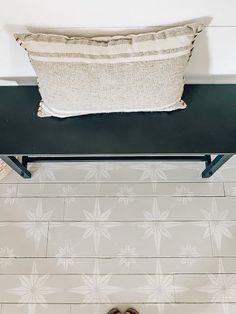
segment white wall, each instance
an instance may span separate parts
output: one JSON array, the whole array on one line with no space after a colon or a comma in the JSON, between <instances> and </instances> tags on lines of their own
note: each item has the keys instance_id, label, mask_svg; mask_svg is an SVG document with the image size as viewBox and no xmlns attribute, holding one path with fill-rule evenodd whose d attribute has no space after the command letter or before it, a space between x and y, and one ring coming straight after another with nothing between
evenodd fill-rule
<instances>
[{"instance_id":1,"label":"white wall","mask_svg":"<svg viewBox=\"0 0 236 314\"><path fill-rule=\"evenodd\" d=\"M34 72L28 60L25 52L16 44L11 33L24 31L29 27L45 27L49 28L60 27L128 27L141 26L164 25L203 16L208 16L212 17L212 21L205 31L201 34L196 44L196 48L192 59L187 71L188 77L195 77L201 80L210 75L231 75L236 77L236 0L139 0L31 0L0 0L0 78L13 77L22 77L35 76Z\"/></svg>"}]
</instances>

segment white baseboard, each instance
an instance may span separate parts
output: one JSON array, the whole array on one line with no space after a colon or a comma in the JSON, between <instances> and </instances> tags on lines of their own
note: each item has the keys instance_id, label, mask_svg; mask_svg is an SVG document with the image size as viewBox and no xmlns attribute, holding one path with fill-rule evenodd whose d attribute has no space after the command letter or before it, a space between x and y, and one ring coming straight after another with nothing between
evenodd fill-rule
<instances>
[{"instance_id":1,"label":"white baseboard","mask_svg":"<svg viewBox=\"0 0 236 314\"><path fill-rule=\"evenodd\" d=\"M10 80L4 79L0 79L0 86L15 86L19 85L16 80Z\"/></svg>"},{"instance_id":2,"label":"white baseboard","mask_svg":"<svg viewBox=\"0 0 236 314\"><path fill-rule=\"evenodd\" d=\"M206 76L186 76L185 81L190 84L236 84L236 75L210 75Z\"/></svg>"}]
</instances>

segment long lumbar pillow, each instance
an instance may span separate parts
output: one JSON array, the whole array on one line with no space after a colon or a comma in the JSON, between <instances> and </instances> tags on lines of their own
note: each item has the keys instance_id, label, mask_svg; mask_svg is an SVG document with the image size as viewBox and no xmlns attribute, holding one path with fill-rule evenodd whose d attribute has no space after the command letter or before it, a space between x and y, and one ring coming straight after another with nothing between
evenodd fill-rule
<instances>
[{"instance_id":1,"label":"long lumbar pillow","mask_svg":"<svg viewBox=\"0 0 236 314\"><path fill-rule=\"evenodd\" d=\"M121 36L94 37L90 38L82 37L71 37L39 33L21 34L15 34L16 39L28 53L31 62L38 77L39 88L42 98L38 112L39 117L53 116L65 117L95 113L122 112L149 111L170 111L178 109L184 109L187 105L181 100L184 84L184 72L191 55L196 35L203 30L203 24L197 23L192 23L183 26L173 27L155 32L151 32Z\"/></svg>"}]
</instances>

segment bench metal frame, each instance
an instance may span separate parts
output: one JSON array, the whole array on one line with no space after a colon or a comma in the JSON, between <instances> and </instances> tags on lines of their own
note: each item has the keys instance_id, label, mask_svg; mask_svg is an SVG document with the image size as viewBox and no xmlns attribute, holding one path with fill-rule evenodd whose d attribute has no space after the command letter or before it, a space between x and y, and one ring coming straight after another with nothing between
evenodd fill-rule
<instances>
[{"instance_id":1,"label":"bench metal frame","mask_svg":"<svg viewBox=\"0 0 236 314\"><path fill-rule=\"evenodd\" d=\"M70 156L51 156L41 157L35 156L22 156L21 161L20 161L14 156L0 156L0 158L22 177L26 179L31 178L31 172L27 169L29 163L46 162L73 162L106 161L173 161L184 162L188 161L191 162L200 161L205 163L205 168L202 174L202 178L208 178L212 176L219 168L231 158L235 154L219 154L212 160L211 156L210 154L191 156L182 155L172 156L148 155L150 154L134 155L121 154L117 155L115 154L113 155L92 155Z\"/></svg>"}]
</instances>

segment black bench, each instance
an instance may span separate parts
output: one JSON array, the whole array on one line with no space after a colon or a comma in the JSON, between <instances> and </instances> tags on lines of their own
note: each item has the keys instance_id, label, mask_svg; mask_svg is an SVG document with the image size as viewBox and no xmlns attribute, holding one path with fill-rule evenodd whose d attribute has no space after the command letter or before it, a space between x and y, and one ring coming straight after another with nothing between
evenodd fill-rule
<instances>
[{"instance_id":1,"label":"black bench","mask_svg":"<svg viewBox=\"0 0 236 314\"><path fill-rule=\"evenodd\" d=\"M48 118L37 118L37 112L40 95L36 86L0 87L0 157L24 178L30 178L31 174L27 169L27 164L32 162L55 161L65 161L144 160L157 161L155 160L205 161L206 167L201 176L205 178L209 177L236 152L236 85L211 85L186 85L183 98L188 104L187 109L173 112L131 113L117 113L89 115L60 119L52 117ZM213 154L218 154L212 161L211 158ZM20 159L15 158L20 155Z\"/></svg>"}]
</instances>

